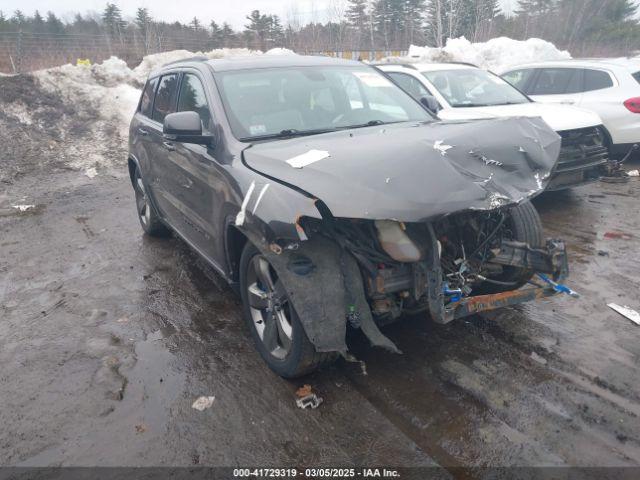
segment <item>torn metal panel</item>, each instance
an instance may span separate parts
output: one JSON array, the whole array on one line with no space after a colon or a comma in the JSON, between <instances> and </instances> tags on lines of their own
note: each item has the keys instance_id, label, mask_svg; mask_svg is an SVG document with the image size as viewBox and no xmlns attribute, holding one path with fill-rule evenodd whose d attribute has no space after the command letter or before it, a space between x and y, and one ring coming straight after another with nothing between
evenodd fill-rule
<instances>
[{"instance_id":1,"label":"torn metal panel","mask_svg":"<svg viewBox=\"0 0 640 480\"><path fill-rule=\"evenodd\" d=\"M277 182L266 179L262 182L252 181L246 188L240 209L235 218L235 225L244 230L248 229L257 233L261 241L269 243L276 241L287 242L304 241L306 237L298 221L302 217L321 219L321 215L315 205L315 200Z\"/></svg>"},{"instance_id":2,"label":"torn metal panel","mask_svg":"<svg viewBox=\"0 0 640 480\"><path fill-rule=\"evenodd\" d=\"M471 129L469 122L434 122L422 124L398 124L386 126L385 135L380 135L378 128L366 128L257 144L243 151L246 164L256 171L279 181L296 187L323 201L335 217L370 219L392 219L409 222L422 222L438 216L466 210L485 210L519 203L543 191L556 164L560 148L560 137L539 118L510 118L505 119L475 120ZM311 150L328 152L331 156L299 168L291 168L287 161Z\"/></svg>"},{"instance_id":3,"label":"torn metal panel","mask_svg":"<svg viewBox=\"0 0 640 480\"><path fill-rule=\"evenodd\" d=\"M359 267L353 256L339 247L338 244L322 236L315 236L303 243L295 250L282 250L280 254L274 252L250 232L248 237L261 251L275 269L286 288L288 294L309 339L319 352L336 352L346 353L347 347L345 342L347 314L357 315L362 329L374 346L382 347L394 352L399 352L396 346L380 332L374 321L366 297Z\"/></svg>"}]
</instances>

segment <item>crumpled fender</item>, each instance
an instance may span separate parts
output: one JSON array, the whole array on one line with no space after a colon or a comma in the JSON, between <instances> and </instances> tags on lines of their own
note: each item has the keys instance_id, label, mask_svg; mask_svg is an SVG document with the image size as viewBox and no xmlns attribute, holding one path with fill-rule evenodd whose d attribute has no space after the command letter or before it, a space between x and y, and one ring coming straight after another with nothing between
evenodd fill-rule
<instances>
[{"instance_id":1,"label":"crumpled fender","mask_svg":"<svg viewBox=\"0 0 640 480\"><path fill-rule=\"evenodd\" d=\"M336 242L322 236L317 235L302 243L294 250L286 250L276 253L253 232L246 231L248 238L269 261L282 281L308 338L318 352L339 352L346 355L347 347L345 342L347 319L347 313L355 315L362 330L374 346L379 346L395 353L401 353L392 341L383 335L375 324L366 298L361 274L355 258L349 253L341 249Z\"/></svg>"},{"instance_id":2,"label":"crumpled fender","mask_svg":"<svg viewBox=\"0 0 640 480\"><path fill-rule=\"evenodd\" d=\"M244 195L240 209L236 214L233 224L244 232L250 231L257 235L261 242L268 243L278 242L286 244L303 241L307 239L305 232L299 224L299 220L303 217L321 219L322 217L315 205L316 200L276 181L256 176L244 189Z\"/></svg>"}]
</instances>

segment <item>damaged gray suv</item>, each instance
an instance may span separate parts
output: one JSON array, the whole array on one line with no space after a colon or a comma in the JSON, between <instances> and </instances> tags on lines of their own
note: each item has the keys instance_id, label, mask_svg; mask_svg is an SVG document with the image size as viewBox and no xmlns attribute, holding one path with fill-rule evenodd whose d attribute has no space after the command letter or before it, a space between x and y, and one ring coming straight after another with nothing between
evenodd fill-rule
<instances>
[{"instance_id":1,"label":"damaged gray suv","mask_svg":"<svg viewBox=\"0 0 640 480\"><path fill-rule=\"evenodd\" d=\"M240 292L246 321L260 355L274 371L285 378L303 375L347 353L346 326L361 330L374 345L399 353L397 346L379 330L379 326L399 318L405 312L422 312L440 324L478 312L553 295L567 272L565 246L559 241L544 239L538 214L528 200L544 190L555 167L561 138L540 119L522 118L451 122L437 121L420 103L393 84L383 73L360 63L327 58L287 55L209 60L200 57L167 65L150 75L130 127L129 169L140 222L147 235L162 236L173 230Z\"/></svg>"}]
</instances>

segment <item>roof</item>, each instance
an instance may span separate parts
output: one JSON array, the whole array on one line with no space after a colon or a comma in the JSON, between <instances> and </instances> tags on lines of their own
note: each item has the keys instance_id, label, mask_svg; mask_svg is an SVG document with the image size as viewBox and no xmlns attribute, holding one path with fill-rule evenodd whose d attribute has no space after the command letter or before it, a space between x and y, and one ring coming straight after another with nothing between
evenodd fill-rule
<instances>
[{"instance_id":1,"label":"roof","mask_svg":"<svg viewBox=\"0 0 640 480\"><path fill-rule=\"evenodd\" d=\"M246 56L236 56L219 59L208 60L206 63L211 66L215 72L234 71L239 70L261 68L278 68L295 67L318 66L364 66L361 62L321 56L289 55L270 55L252 56L248 55Z\"/></svg>"},{"instance_id":2,"label":"roof","mask_svg":"<svg viewBox=\"0 0 640 480\"><path fill-rule=\"evenodd\" d=\"M613 68L623 68L633 72L640 70L640 58L636 57L623 57L619 58L582 58L562 60L557 60L528 63L519 65L515 65L505 70L508 71L524 68L543 67L579 67L586 68L590 67Z\"/></svg>"}]
</instances>

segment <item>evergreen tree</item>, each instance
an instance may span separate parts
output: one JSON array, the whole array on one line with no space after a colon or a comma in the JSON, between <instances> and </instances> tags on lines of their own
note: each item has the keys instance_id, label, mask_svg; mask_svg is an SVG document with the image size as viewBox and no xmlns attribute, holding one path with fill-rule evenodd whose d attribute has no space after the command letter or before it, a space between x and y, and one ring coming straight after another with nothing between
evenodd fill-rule
<instances>
[{"instance_id":1,"label":"evergreen tree","mask_svg":"<svg viewBox=\"0 0 640 480\"><path fill-rule=\"evenodd\" d=\"M32 22L34 32L39 33L44 32L45 28L45 23L44 19L41 15L38 10L35 10Z\"/></svg>"},{"instance_id":2,"label":"evergreen tree","mask_svg":"<svg viewBox=\"0 0 640 480\"><path fill-rule=\"evenodd\" d=\"M147 8L138 8L136 12L135 23L138 28L141 32L146 33L152 21L152 19L149 13Z\"/></svg>"},{"instance_id":3,"label":"evergreen tree","mask_svg":"<svg viewBox=\"0 0 640 480\"><path fill-rule=\"evenodd\" d=\"M405 9L405 18L404 22L405 30L405 35L404 44L409 45L423 40L421 33L423 30L425 19L425 8L426 10L425 0L406 0Z\"/></svg>"},{"instance_id":4,"label":"evergreen tree","mask_svg":"<svg viewBox=\"0 0 640 480\"><path fill-rule=\"evenodd\" d=\"M198 31L201 30L201 22L195 16L189 24L189 25L194 31Z\"/></svg>"},{"instance_id":5,"label":"evergreen tree","mask_svg":"<svg viewBox=\"0 0 640 480\"><path fill-rule=\"evenodd\" d=\"M261 49L262 51L266 50L267 44L267 38L268 38L272 20L267 15L261 14L259 10L254 10L245 18L250 21L245 27L244 37L247 42L247 46Z\"/></svg>"},{"instance_id":6,"label":"evergreen tree","mask_svg":"<svg viewBox=\"0 0 640 480\"><path fill-rule=\"evenodd\" d=\"M279 17L276 15L269 15L268 18L268 41L272 44L267 46L270 47L282 46L284 39L284 30L281 24Z\"/></svg>"},{"instance_id":7,"label":"evergreen tree","mask_svg":"<svg viewBox=\"0 0 640 480\"><path fill-rule=\"evenodd\" d=\"M136 12L135 23L136 26L139 30L140 37L142 40L145 55L149 53L150 37L150 30L152 19L149 13L147 8L138 8Z\"/></svg>"},{"instance_id":8,"label":"evergreen tree","mask_svg":"<svg viewBox=\"0 0 640 480\"><path fill-rule=\"evenodd\" d=\"M10 23L5 16L3 11L0 10L0 32L5 32L11 30L11 26Z\"/></svg>"},{"instance_id":9,"label":"evergreen tree","mask_svg":"<svg viewBox=\"0 0 640 480\"><path fill-rule=\"evenodd\" d=\"M11 20L12 23L20 27L21 27L26 23L26 19L24 15L21 10L17 9L19 10L15 10Z\"/></svg>"},{"instance_id":10,"label":"evergreen tree","mask_svg":"<svg viewBox=\"0 0 640 480\"><path fill-rule=\"evenodd\" d=\"M228 47L235 37L235 33L230 25L225 21L222 26L221 37L220 35L221 41L221 45L224 47Z\"/></svg>"},{"instance_id":11,"label":"evergreen tree","mask_svg":"<svg viewBox=\"0 0 640 480\"><path fill-rule=\"evenodd\" d=\"M367 0L348 0L348 5L346 13L346 18L349 25L355 28L360 29L364 28L368 21L369 17L367 13Z\"/></svg>"},{"instance_id":12,"label":"evergreen tree","mask_svg":"<svg viewBox=\"0 0 640 480\"><path fill-rule=\"evenodd\" d=\"M211 43L213 48L218 48L223 46L222 35L222 30L218 24L214 21L210 21L210 33Z\"/></svg>"},{"instance_id":13,"label":"evergreen tree","mask_svg":"<svg viewBox=\"0 0 640 480\"><path fill-rule=\"evenodd\" d=\"M126 24L122 18L121 12L118 6L111 3L107 3L102 15L102 21L106 33L112 37L120 37Z\"/></svg>"},{"instance_id":14,"label":"evergreen tree","mask_svg":"<svg viewBox=\"0 0 640 480\"><path fill-rule=\"evenodd\" d=\"M531 16L538 16L547 15L553 12L557 5L556 0L519 0L515 13L518 16L528 15Z\"/></svg>"},{"instance_id":15,"label":"evergreen tree","mask_svg":"<svg viewBox=\"0 0 640 480\"><path fill-rule=\"evenodd\" d=\"M407 8L407 4L406 0L375 0L372 7L373 26L378 36L382 41L385 49L390 49L393 45L396 49L402 41L405 30L405 24Z\"/></svg>"},{"instance_id":16,"label":"evergreen tree","mask_svg":"<svg viewBox=\"0 0 640 480\"><path fill-rule=\"evenodd\" d=\"M63 24L56 16L53 12L49 11L47 14L47 18L45 23L47 32L49 33L58 34L64 33L65 29Z\"/></svg>"}]
</instances>

